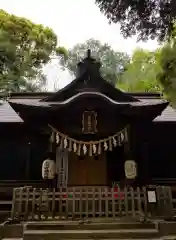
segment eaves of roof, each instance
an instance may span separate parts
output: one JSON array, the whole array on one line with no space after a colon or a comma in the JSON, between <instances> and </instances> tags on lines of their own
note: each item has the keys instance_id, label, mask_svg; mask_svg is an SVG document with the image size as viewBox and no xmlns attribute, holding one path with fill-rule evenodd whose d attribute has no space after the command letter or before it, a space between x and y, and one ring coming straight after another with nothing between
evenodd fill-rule
<instances>
[{"instance_id":1,"label":"eaves of roof","mask_svg":"<svg viewBox=\"0 0 176 240\"><path fill-rule=\"evenodd\" d=\"M21 118L14 110L10 105L8 102L1 102L0 105L0 123L23 123L23 120Z\"/></svg>"},{"instance_id":2,"label":"eaves of roof","mask_svg":"<svg viewBox=\"0 0 176 240\"><path fill-rule=\"evenodd\" d=\"M44 97L42 96L47 96L47 94L51 96L53 93L51 92L49 93L41 93L33 94L29 93L19 94L13 94L10 99L11 102L19 103L22 102L27 105L36 105L34 104L38 102ZM19 116L7 102L3 102L0 106L0 122L23 122L23 121ZM153 121L156 122L176 122L176 109L175 109L169 105L161 114L161 115L156 117ZM156 93L151 94L147 93L130 93L132 96L137 97L140 101L145 102L151 104L157 103L160 98L160 100L162 99L160 94Z\"/></svg>"}]
</instances>

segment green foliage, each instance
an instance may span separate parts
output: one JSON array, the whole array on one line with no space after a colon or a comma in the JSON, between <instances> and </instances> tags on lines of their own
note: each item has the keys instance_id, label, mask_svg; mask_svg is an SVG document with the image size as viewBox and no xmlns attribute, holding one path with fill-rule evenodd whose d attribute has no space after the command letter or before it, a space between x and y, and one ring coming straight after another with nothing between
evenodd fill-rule
<instances>
[{"instance_id":1,"label":"green foliage","mask_svg":"<svg viewBox=\"0 0 176 240\"><path fill-rule=\"evenodd\" d=\"M160 40L164 40L171 33L173 28L173 24L176 18L176 0L94 0L100 9L103 14L108 18L110 22L116 23L120 23L121 29L122 34L126 37L130 37L130 36L138 34L140 40L141 39L156 38Z\"/></svg>"},{"instance_id":2,"label":"green foliage","mask_svg":"<svg viewBox=\"0 0 176 240\"><path fill-rule=\"evenodd\" d=\"M127 67L126 70L122 76L120 83L117 86L126 91L133 92L153 92L162 91L162 90L161 86L157 80L157 75L160 71L160 67L158 63L158 52L153 52L145 51L141 49L137 49L133 54L133 55L130 62Z\"/></svg>"},{"instance_id":3,"label":"green foliage","mask_svg":"<svg viewBox=\"0 0 176 240\"><path fill-rule=\"evenodd\" d=\"M45 83L46 79L42 72L43 66L50 61L52 56L59 55L65 56L66 52L64 48L57 48L57 37L55 33L50 28L37 24L32 23L30 20L12 15L0 9L0 83L1 91L28 91L26 90L35 91L40 90Z\"/></svg>"},{"instance_id":4,"label":"green foliage","mask_svg":"<svg viewBox=\"0 0 176 240\"><path fill-rule=\"evenodd\" d=\"M161 49L160 54L159 62L160 66L161 66L160 71L157 76L158 81L160 82L164 89L164 91L167 96L172 102L176 103L176 43L175 39L171 39L173 40L169 42Z\"/></svg>"},{"instance_id":5,"label":"green foliage","mask_svg":"<svg viewBox=\"0 0 176 240\"><path fill-rule=\"evenodd\" d=\"M84 58L87 51L89 48L91 51L91 55L100 61L102 65L101 71L104 78L114 85L116 85L117 81L121 78L122 73L124 72L125 68L129 61L129 57L127 54L120 52L116 52L107 44L101 44L101 42L97 40L92 39L88 39L85 43L80 44L76 44L73 48L68 51L68 57L66 61L62 62L63 67L68 69L72 75L76 76L77 67L77 63L83 59Z\"/></svg>"}]
</instances>

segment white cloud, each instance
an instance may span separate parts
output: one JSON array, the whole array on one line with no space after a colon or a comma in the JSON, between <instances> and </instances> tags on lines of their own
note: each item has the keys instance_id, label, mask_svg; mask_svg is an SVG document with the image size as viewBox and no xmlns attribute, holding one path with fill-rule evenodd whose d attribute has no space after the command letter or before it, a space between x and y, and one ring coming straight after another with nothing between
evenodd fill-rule
<instances>
[{"instance_id":1,"label":"white cloud","mask_svg":"<svg viewBox=\"0 0 176 240\"><path fill-rule=\"evenodd\" d=\"M75 44L79 42L83 42L90 38L94 38L99 40L102 42L107 42L116 50L124 51L130 53L137 47L141 47L152 50L157 47L157 43L154 41L149 41L146 43L137 43L135 37L127 39L125 39L121 36L119 27L117 24L109 25L107 19L100 13L99 8L95 5L94 0L29 0L0 0L0 8L5 10L16 15L25 17L37 23L40 23L50 27L57 33L59 39L59 43L67 48L71 48ZM52 67L46 70L46 71L49 76L49 89L52 89L53 73L57 75L57 71L59 71L60 78L63 78L63 81L60 80L60 87L62 87L70 81L70 78L67 72L62 73L61 71L62 70L56 70L56 66Z\"/></svg>"}]
</instances>

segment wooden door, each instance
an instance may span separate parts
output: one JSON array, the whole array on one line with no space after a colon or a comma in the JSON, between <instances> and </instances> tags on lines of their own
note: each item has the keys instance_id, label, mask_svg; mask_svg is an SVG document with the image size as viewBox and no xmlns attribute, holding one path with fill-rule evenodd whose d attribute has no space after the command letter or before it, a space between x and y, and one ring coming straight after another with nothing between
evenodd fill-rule
<instances>
[{"instance_id":1,"label":"wooden door","mask_svg":"<svg viewBox=\"0 0 176 240\"><path fill-rule=\"evenodd\" d=\"M107 183L107 176L106 159L105 154L89 157L91 156L82 156L80 157L73 153L71 153L69 157L69 161L68 180L68 184L70 185L79 186L86 185L84 186L99 185L106 185Z\"/></svg>"},{"instance_id":2,"label":"wooden door","mask_svg":"<svg viewBox=\"0 0 176 240\"><path fill-rule=\"evenodd\" d=\"M107 182L107 176L106 159L105 154L101 154L96 156L88 157L87 162L87 179L86 184L89 185L94 185L98 186L99 185L103 185L105 186Z\"/></svg>"},{"instance_id":3,"label":"wooden door","mask_svg":"<svg viewBox=\"0 0 176 240\"><path fill-rule=\"evenodd\" d=\"M68 173L68 185L73 186L77 186L86 185L86 161L80 157L78 156L74 153L70 153L69 156Z\"/></svg>"}]
</instances>

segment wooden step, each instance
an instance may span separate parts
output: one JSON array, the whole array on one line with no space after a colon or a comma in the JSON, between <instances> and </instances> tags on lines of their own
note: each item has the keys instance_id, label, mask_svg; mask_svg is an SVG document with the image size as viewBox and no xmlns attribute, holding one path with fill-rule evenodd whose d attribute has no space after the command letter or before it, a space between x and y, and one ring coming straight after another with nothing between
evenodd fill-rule
<instances>
[{"instance_id":1,"label":"wooden step","mask_svg":"<svg viewBox=\"0 0 176 240\"><path fill-rule=\"evenodd\" d=\"M23 240L23 238L3 238L3 240Z\"/></svg>"},{"instance_id":2,"label":"wooden step","mask_svg":"<svg viewBox=\"0 0 176 240\"><path fill-rule=\"evenodd\" d=\"M157 227L155 223L144 223L130 222L126 223L120 222L113 222L109 223L103 222L88 222L90 223L78 222L74 221L70 222L61 222L58 221L54 222L43 222L45 223L39 222L33 222L26 224L25 229L28 230L94 230L117 229L156 229Z\"/></svg>"},{"instance_id":3,"label":"wooden step","mask_svg":"<svg viewBox=\"0 0 176 240\"><path fill-rule=\"evenodd\" d=\"M135 238L138 239L153 239L158 237L158 231L155 229L115 229L117 230L111 229L107 229L105 230L28 230L24 231L24 240L36 240L40 239L45 240L72 239L91 239L95 238L102 239L131 239Z\"/></svg>"}]
</instances>

